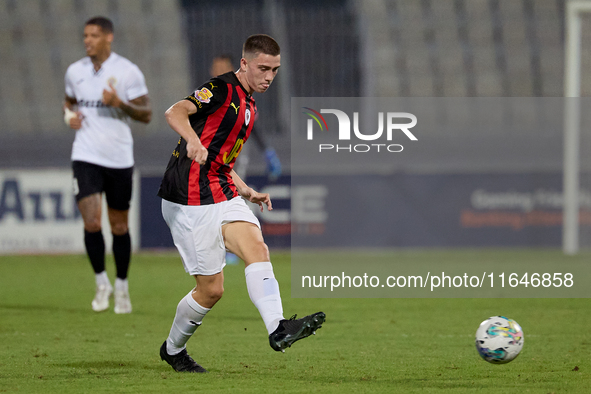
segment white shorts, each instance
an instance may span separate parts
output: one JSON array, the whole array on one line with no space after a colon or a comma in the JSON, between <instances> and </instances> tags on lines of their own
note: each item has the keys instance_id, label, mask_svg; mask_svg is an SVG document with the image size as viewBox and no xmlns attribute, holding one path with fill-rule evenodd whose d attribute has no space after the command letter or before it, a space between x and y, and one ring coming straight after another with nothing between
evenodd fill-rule
<instances>
[{"instance_id":1,"label":"white shorts","mask_svg":"<svg viewBox=\"0 0 591 394\"><path fill-rule=\"evenodd\" d=\"M260 227L259 221L241 197L236 197L231 200L209 205L196 206L184 205L162 199L162 214L171 231L174 243L180 253L186 273L193 275L213 275L221 272L226 264L225 260L226 250L222 234L222 225L237 221L243 221L252 223Z\"/></svg>"}]
</instances>

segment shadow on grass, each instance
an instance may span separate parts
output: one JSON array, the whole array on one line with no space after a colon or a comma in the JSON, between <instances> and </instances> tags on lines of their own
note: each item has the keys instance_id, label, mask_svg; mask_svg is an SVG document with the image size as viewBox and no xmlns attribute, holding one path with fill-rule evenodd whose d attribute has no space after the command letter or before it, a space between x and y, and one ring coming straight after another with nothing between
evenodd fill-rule
<instances>
[{"instance_id":1,"label":"shadow on grass","mask_svg":"<svg viewBox=\"0 0 591 394\"><path fill-rule=\"evenodd\" d=\"M344 374L341 376L314 376L304 375L297 377L293 377L293 379L315 384L331 385L336 384L358 384L372 386L384 386L393 388L432 389L471 389L484 390L491 389L491 381L485 378L468 376L462 377L445 376L413 377L396 376L394 371L391 376L387 376L370 374L350 375ZM559 387L560 383L549 380L541 379L523 379L514 381L500 382L495 379L494 384L495 389L506 390L521 390L551 387Z\"/></svg>"},{"instance_id":2,"label":"shadow on grass","mask_svg":"<svg viewBox=\"0 0 591 394\"><path fill-rule=\"evenodd\" d=\"M161 372L163 369L161 365L151 363L136 361L106 360L100 361L85 361L61 363L55 363L52 365L59 367L75 368L89 371L89 373L107 373L112 374L114 370L119 371L116 373L128 373L132 370L138 371L151 370Z\"/></svg>"},{"instance_id":3,"label":"shadow on grass","mask_svg":"<svg viewBox=\"0 0 591 394\"><path fill-rule=\"evenodd\" d=\"M107 311L97 312L92 311L89 302L88 306L80 307L66 307L53 305L19 304L0 304L0 310L4 309L9 310L18 311L51 312L64 312L73 314L90 315L95 316L112 314L114 313L112 305ZM135 308L132 314L125 314L119 315L120 317L131 316L139 316L143 317L147 316L164 317L169 318L171 313L167 310L165 311L143 310L139 310Z\"/></svg>"},{"instance_id":4,"label":"shadow on grass","mask_svg":"<svg viewBox=\"0 0 591 394\"><path fill-rule=\"evenodd\" d=\"M62 306L49 305L45 304L40 305L32 304L0 304L0 309L18 310L29 311L37 311L35 312L44 311L64 311L72 313L76 313L85 312L91 309L89 308L75 308L71 307L67 308Z\"/></svg>"}]
</instances>

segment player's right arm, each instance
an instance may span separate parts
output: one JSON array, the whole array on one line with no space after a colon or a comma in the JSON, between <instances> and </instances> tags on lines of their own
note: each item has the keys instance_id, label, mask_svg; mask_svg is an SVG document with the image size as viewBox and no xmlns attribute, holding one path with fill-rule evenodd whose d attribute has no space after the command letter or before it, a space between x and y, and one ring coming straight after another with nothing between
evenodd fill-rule
<instances>
[{"instance_id":1,"label":"player's right arm","mask_svg":"<svg viewBox=\"0 0 591 394\"><path fill-rule=\"evenodd\" d=\"M76 130L81 129L82 125L83 116L80 111L75 110L77 102L76 98L69 97L66 93L63 107L64 115L64 119L67 125L72 129Z\"/></svg>"},{"instance_id":2,"label":"player's right arm","mask_svg":"<svg viewBox=\"0 0 591 394\"><path fill-rule=\"evenodd\" d=\"M192 102L183 99L170 107L165 113L165 117L169 126L183 138L187 143L187 157L201 165L205 164L208 155L208 151L201 143L199 138L191 126L189 119L189 116L194 114L197 112L197 108Z\"/></svg>"}]
</instances>

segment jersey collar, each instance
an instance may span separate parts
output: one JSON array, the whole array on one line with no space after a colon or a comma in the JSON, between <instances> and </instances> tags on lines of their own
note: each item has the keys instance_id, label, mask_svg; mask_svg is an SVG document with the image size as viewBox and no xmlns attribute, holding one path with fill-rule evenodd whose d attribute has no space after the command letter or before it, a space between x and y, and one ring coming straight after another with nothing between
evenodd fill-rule
<instances>
[{"instance_id":1,"label":"jersey collar","mask_svg":"<svg viewBox=\"0 0 591 394\"><path fill-rule=\"evenodd\" d=\"M115 52L111 52L109 56L101 65L100 69L97 71L94 70L94 65L90 59L89 57L89 60L90 64L93 75L97 76L101 74L105 67L107 65L115 61L115 60L118 56Z\"/></svg>"},{"instance_id":2,"label":"jersey collar","mask_svg":"<svg viewBox=\"0 0 591 394\"><path fill-rule=\"evenodd\" d=\"M235 72L233 71L232 71L228 73L232 75L230 77L234 80L236 85L237 85L243 90L247 97L249 97L251 96L245 88L237 77Z\"/></svg>"}]
</instances>

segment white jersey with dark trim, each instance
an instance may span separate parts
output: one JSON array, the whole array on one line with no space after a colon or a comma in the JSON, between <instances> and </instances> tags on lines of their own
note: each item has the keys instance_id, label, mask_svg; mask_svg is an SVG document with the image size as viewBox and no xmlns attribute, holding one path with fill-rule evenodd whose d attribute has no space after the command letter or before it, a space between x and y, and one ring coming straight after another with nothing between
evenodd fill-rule
<instances>
[{"instance_id":1,"label":"white jersey with dark trim","mask_svg":"<svg viewBox=\"0 0 591 394\"><path fill-rule=\"evenodd\" d=\"M112 52L109 57L96 72L90 58L86 57L70 65L65 76L65 92L67 96L76 99L78 109L84 117L81 129L77 130L72 151L71 160L87 162L111 168L125 168L132 167L134 163L133 152L133 141L129 124L131 118L120 109L107 106L102 103L103 89L109 90L109 82L115 89L120 99L127 102L148 94L148 90L141 70L129 60Z\"/></svg>"}]
</instances>

